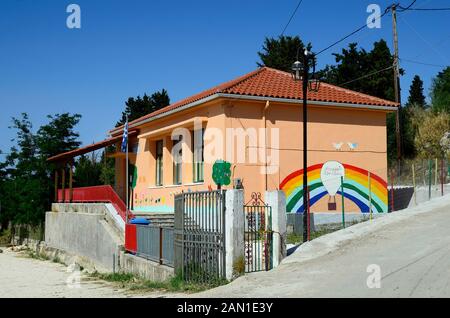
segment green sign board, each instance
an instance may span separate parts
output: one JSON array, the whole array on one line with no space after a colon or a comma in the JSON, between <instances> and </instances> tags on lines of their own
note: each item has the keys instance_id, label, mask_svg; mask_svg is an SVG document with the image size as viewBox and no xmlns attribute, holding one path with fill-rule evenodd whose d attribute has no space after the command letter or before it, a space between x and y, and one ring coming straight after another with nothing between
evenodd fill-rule
<instances>
[{"instance_id":1,"label":"green sign board","mask_svg":"<svg viewBox=\"0 0 450 318\"><path fill-rule=\"evenodd\" d=\"M216 161L213 166L213 174L212 176L214 181L219 187L223 185L229 185L231 182L231 165L229 162L222 160L216 160Z\"/></svg>"}]
</instances>

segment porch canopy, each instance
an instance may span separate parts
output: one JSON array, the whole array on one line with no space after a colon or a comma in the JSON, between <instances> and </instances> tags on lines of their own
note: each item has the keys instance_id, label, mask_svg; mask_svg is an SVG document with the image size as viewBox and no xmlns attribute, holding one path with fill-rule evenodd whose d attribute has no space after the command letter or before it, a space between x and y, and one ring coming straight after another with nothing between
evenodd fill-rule
<instances>
[{"instance_id":1,"label":"porch canopy","mask_svg":"<svg viewBox=\"0 0 450 318\"><path fill-rule=\"evenodd\" d=\"M65 202L68 195L69 202L72 202L73 198L73 158L104 148L122 141L123 136L119 135L119 136L112 137L96 143L83 147L63 153L53 156L47 159L47 162L55 163L57 166L54 177L55 179L55 192L54 197L56 202L60 201ZM66 193L65 187L66 183L66 169L68 164L69 166L69 190L67 196ZM138 135L138 130L134 130L128 132L128 140L130 140L130 137ZM58 188L59 178L58 169L62 170L61 171L61 181L62 189L60 192Z\"/></svg>"},{"instance_id":2,"label":"porch canopy","mask_svg":"<svg viewBox=\"0 0 450 318\"><path fill-rule=\"evenodd\" d=\"M122 140L122 136L121 135L106 139L100 142L94 143L90 145L83 147L70 151L53 156L47 159L48 162L63 163L69 162L75 157L103 148L107 147L116 143ZM128 136L130 137L136 135L139 133L135 130L129 132Z\"/></svg>"}]
</instances>

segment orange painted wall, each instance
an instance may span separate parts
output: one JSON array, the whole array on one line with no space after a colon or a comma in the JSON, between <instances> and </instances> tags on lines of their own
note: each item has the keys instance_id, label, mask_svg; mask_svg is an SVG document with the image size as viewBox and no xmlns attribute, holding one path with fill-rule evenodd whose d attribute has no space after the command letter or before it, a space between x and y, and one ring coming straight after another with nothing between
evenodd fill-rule
<instances>
[{"instance_id":1,"label":"orange painted wall","mask_svg":"<svg viewBox=\"0 0 450 318\"><path fill-rule=\"evenodd\" d=\"M136 211L169 212L173 209L174 195L183 191L207 190L209 186L215 187L211 177L212 164L205 163L204 172L204 182L193 184L192 163L183 165L183 185L173 185L170 131L162 131L166 127L173 127L180 123L192 130L192 124L187 121L203 117L205 129L213 128L220 129L225 137L227 128L237 129L260 128L278 128L280 140L279 149L279 162L276 173L268 175L266 186L265 165L263 161L255 163L236 163L234 167L234 178L242 178L247 201L252 192L278 189L285 178L292 173L302 168L302 107L297 104L284 104L271 102L265 112L266 121L263 120L266 102L237 100L217 99L206 104L153 121L140 128L140 136L159 130L162 133L139 139L139 150L135 162L138 173L137 185L133 192L133 205ZM385 180L387 173L386 142L386 112L361 109L349 109L309 105L308 142L308 160L309 166L333 160L367 170ZM164 181L162 186L155 186L155 142L159 139L164 139L163 168ZM312 212L328 212L328 198L324 197L313 206ZM346 212L358 212L361 210L351 200L345 199ZM183 156L190 156L191 146L185 145L183 149ZM333 147L333 143L345 142L339 152ZM120 170L122 166L119 162L124 159L119 158L116 166L119 176L124 176ZM247 145L244 158L249 159L252 147ZM358 143L356 150L350 150L347 142ZM338 212L340 210L340 198L336 198ZM256 148L264 153L264 149L256 144ZM222 152L226 155L225 144ZM235 163L236 154L231 163Z\"/></svg>"}]
</instances>

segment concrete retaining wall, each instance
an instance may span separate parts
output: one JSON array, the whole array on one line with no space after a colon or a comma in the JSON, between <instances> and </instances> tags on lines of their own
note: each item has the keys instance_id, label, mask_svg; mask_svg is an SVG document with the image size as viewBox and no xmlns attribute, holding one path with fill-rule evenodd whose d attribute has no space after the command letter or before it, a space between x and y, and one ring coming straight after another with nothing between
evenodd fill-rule
<instances>
[{"instance_id":1,"label":"concrete retaining wall","mask_svg":"<svg viewBox=\"0 0 450 318\"><path fill-rule=\"evenodd\" d=\"M148 279L146 280L161 282L166 280L173 276L174 276L174 268L163 265L157 263L134 255L122 252L120 253L121 267L121 271L133 274L141 278Z\"/></svg>"},{"instance_id":2,"label":"concrete retaining wall","mask_svg":"<svg viewBox=\"0 0 450 318\"><path fill-rule=\"evenodd\" d=\"M130 273L141 278L157 282L163 282L174 276L174 268L159 264L155 262L120 251L119 254L119 266L114 269L115 272L121 272ZM91 273L96 271L101 272L111 272L112 270L104 268L93 262L90 258L81 256L78 254L48 246L46 242L28 239L22 243L38 255L45 257L52 261L56 261L64 264L68 266L72 264L77 264L81 266L86 270Z\"/></svg>"},{"instance_id":3,"label":"concrete retaining wall","mask_svg":"<svg viewBox=\"0 0 450 318\"><path fill-rule=\"evenodd\" d=\"M342 213L329 212L331 213L310 213L310 224L312 231L318 230L329 225L338 225L342 224ZM303 213L287 213L287 233L294 233L298 235L303 235ZM345 213L345 221L346 225L351 225L352 223L364 221L369 219L370 215L367 213ZM376 218L386 215L386 213L373 213L371 217Z\"/></svg>"},{"instance_id":4,"label":"concrete retaining wall","mask_svg":"<svg viewBox=\"0 0 450 318\"><path fill-rule=\"evenodd\" d=\"M101 272L110 272L102 267L100 267L87 257L83 257L74 253L52 247L46 245L45 241L39 241L31 239L28 239L24 241L23 240L22 245L26 246L32 251L38 255L46 258L52 261L61 263L69 266L73 264L77 264L81 266L89 272L92 273L96 271Z\"/></svg>"},{"instance_id":5,"label":"concrete retaining wall","mask_svg":"<svg viewBox=\"0 0 450 318\"><path fill-rule=\"evenodd\" d=\"M111 226L106 222L104 214L72 212L63 213L55 212L46 212L45 240L46 245L53 248L66 251L92 260L101 271L107 270L108 271L119 268L118 260L120 251L123 249L123 243Z\"/></svg>"},{"instance_id":6,"label":"concrete retaining wall","mask_svg":"<svg viewBox=\"0 0 450 318\"><path fill-rule=\"evenodd\" d=\"M394 204L394 211L397 211L412 207L414 207L424 203L430 200L429 194L429 190L428 186L421 185L415 187L415 190L413 186L395 186L393 194ZM441 189L441 185L434 185L434 183L431 187L431 199L437 198L442 196ZM388 198L389 202L388 205L389 211L392 211L392 188L389 188ZM450 184L444 184L443 188L444 192L444 195L450 193Z\"/></svg>"},{"instance_id":7,"label":"concrete retaining wall","mask_svg":"<svg viewBox=\"0 0 450 318\"><path fill-rule=\"evenodd\" d=\"M429 191L428 187L421 186L416 188L415 198L413 194L412 194L407 207L413 207L429 201ZM442 196L441 191L441 186L436 186L434 184L431 188L431 199L435 198L440 197ZM450 193L450 184L445 184L444 187L444 195Z\"/></svg>"},{"instance_id":8,"label":"concrete retaining wall","mask_svg":"<svg viewBox=\"0 0 450 318\"><path fill-rule=\"evenodd\" d=\"M314 225L316 230L323 226L334 224L342 224L342 214L336 213L315 213L311 215L314 220ZM346 225L351 225L352 223L366 221L364 220L369 220L371 214L367 213L345 213L345 221ZM373 213L371 218L378 218L387 215L387 213Z\"/></svg>"}]
</instances>

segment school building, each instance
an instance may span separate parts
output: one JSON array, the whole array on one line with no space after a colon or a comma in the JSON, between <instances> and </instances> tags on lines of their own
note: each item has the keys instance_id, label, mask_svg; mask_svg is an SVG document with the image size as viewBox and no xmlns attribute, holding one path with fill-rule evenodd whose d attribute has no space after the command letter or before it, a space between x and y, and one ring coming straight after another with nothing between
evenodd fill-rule
<instances>
[{"instance_id":1,"label":"school building","mask_svg":"<svg viewBox=\"0 0 450 318\"><path fill-rule=\"evenodd\" d=\"M294 80L291 74L263 66L252 72L172 104L129 123L129 195L130 209L134 214L151 213L172 213L174 209L174 196L180 192L207 191L217 187L212 178L212 168L215 161L221 159L231 162L231 184L223 186L224 190L238 185L244 188L246 200L250 200L252 194L279 189L285 191L287 212L303 212L303 200L302 183L303 178L302 91L301 82ZM386 115L397 110L397 103L321 82L319 91L308 91L308 182L311 212L340 212L342 192L346 212L366 213L370 210L375 213L387 212L387 148ZM114 190L122 200L126 202L126 154L120 151L124 126L110 130L108 140L50 158L54 162L70 163L75 156L111 145L116 145L116 152L110 155L115 158L116 177ZM78 190L71 188L67 195L72 201L75 191L83 191L88 197L89 190Z\"/></svg>"}]
</instances>

